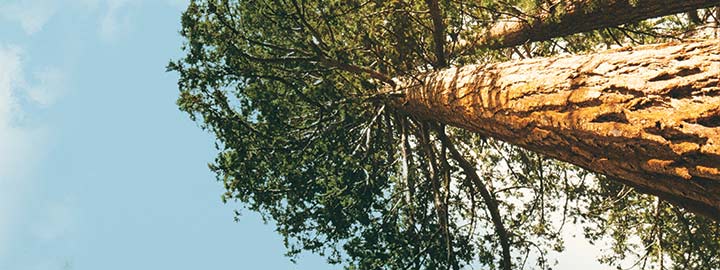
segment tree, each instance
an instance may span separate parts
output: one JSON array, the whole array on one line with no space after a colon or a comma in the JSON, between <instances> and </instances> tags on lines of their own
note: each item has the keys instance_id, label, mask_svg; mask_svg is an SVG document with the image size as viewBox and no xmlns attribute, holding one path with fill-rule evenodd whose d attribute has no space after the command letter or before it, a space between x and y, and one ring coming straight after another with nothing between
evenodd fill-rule
<instances>
[{"instance_id":1,"label":"tree","mask_svg":"<svg viewBox=\"0 0 720 270\"><path fill-rule=\"evenodd\" d=\"M720 97L720 42L715 40L700 42L645 46L589 55L518 61L489 65L472 65L423 75L419 84L414 77L396 87L403 96L396 107L410 114L460 127L569 162L592 171L616 177L711 218L720 220L720 143Z\"/></svg>"},{"instance_id":2,"label":"tree","mask_svg":"<svg viewBox=\"0 0 720 270\"><path fill-rule=\"evenodd\" d=\"M717 0L688 0L684 1L666 0L604 1L588 0L578 0L574 1L541 1L543 5L532 14L525 14L516 9L511 17L499 21L481 36L474 38L480 41L470 44L483 44L494 47L507 47L520 45L529 41L542 41L561 36L598 29L613 27L646 19L687 12L692 22L700 23L704 21L698 17L696 9L720 5Z\"/></svg>"},{"instance_id":3,"label":"tree","mask_svg":"<svg viewBox=\"0 0 720 270\"><path fill-rule=\"evenodd\" d=\"M530 257L543 270L553 265L546 255L550 250L562 250L561 231L566 222L586 221L596 225L588 228L588 237L599 240L609 230L615 247L629 247L627 238L634 233L660 244L639 245L651 262L662 266L667 255L679 266L685 260L701 267L714 265L720 255L712 245L718 234L715 223L662 202L651 208L636 208L656 199L632 192L581 169L499 141L486 130L454 128L444 124L466 125L451 120L442 108L422 107L424 97L412 94L440 88L406 87L448 73L447 67L477 63L491 70L506 64L488 64L515 58L554 55L561 51L579 52L613 44L663 41L664 37L652 34L682 32L692 27L688 21L676 16L559 38L555 40L499 50L482 47L464 47L468 39L520 5L532 11L545 5L540 1L388 1L376 0L358 1L192 1L182 18L186 57L169 64L168 69L180 73L178 106L217 136L219 155L211 166L227 189L224 200L238 200L277 223L278 232L284 236L291 256L304 249L328 255L330 262L345 263L348 269L418 269L459 268L472 262L503 269L523 268ZM675 237L690 240L692 247L667 246L667 230L679 233ZM591 118L599 122L619 121L620 113L609 111ZM606 262L617 265L626 253L618 248L616 256L608 255ZM545 58L534 58L521 63L551 61ZM658 229L644 230L646 224L657 224ZM579 98L595 98L593 92ZM551 157L564 158L547 151Z\"/></svg>"}]
</instances>

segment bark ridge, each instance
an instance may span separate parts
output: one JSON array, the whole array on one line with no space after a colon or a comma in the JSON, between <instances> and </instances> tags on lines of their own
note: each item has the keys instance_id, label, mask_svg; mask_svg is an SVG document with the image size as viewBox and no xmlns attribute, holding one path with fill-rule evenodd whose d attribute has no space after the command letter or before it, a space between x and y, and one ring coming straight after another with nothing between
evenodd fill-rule
<instances>
[{"instance_id":1,"label":"bark ridge","mask_svg":"<svg viewBox=\"0 0 720 270\"><path fill-rule=\"evenodd\" d=\"M419 84L417 80L405 79L397 87L405 94L395 106L409 113L484 134L615 178L686 207L690 210L720 220L720 40L701 40L691 42L662 44L618 49L596 54L529 59L488 65L472 65L426 74Z\"/></svg>"}]
</instances>

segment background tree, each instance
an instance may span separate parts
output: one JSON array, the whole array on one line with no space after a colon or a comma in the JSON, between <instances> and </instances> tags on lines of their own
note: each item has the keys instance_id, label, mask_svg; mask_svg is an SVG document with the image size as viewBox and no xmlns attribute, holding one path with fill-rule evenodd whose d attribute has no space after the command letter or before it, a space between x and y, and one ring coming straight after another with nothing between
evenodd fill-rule
<instances>
[{"instance_id":1,"label":"background tree","mask_svg":"<svg viewBox=\"0 0 720 270\"><path fill-rule=\"evenodd\" d=\"M227 189L222 200L234 200L276 222L278 232L284 236L289 256L307 250L325 255L333 263L342 263L349 269L458 269L474 262L491 268L520 269L532 264L544 270L553 266L546 253L562 249L561 230L567 222L589 222L587 236L594 240L609 238L614 247L603 262L620 266L628 254L625 247L638 254L643 266L692 265L709 268L717 264L717 224L608 181L596 181L597 177L585 171L505 143L408 114L390 105L394 94L379 91L399 77L411 78L450 66L587 51L619 44L638 44L678 38L695 26L681 14L501 49L466 45L500 18L552 6L554 2L534 1L428 1L376 0L318 1L282 0L245 1L211 0L191 2L182 17L185 57L169 64L168 69L180 73L178 106L217 136L218 157L211 166ZM700 10L701 17L712 21L710 10ZM638 235L642 245L635 246L631 235Z\"/></svg>"}]
</instances>

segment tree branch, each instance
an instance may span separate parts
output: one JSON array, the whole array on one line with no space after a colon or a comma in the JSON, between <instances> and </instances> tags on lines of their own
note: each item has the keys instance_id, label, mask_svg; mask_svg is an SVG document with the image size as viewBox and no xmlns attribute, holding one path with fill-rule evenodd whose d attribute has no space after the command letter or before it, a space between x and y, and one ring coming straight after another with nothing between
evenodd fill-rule
<instances>
[{"instance_id":1,"label":"tree branch","mask_svg":"<svg viewBox=\"0 0 720 270\"><path fill-rule=\"evenodd\" d=\"M283 63L297 61L301 61L308 62L317 61L330 67L336 68L356 74L366 74L375 79L376 79L393 87L397 85L391 78L379 72L368 68L345 63L334 59L330 59L320 52L321 48L325 46L318 31L307 22L303 14L303 10L299 7L297 1L292 1L300 20L300 24L308 29L318 42L321 47L316 47L317 55L304 57L288 57L266 58L256 57L246 53L239 49L231 42L230 43L237 53L252 61L266 63ZM229 24L222 13L218 11L217 7L212 4L211 12L216 15L220 23L231 31L235 36L252 44L271 49L283 51L299 52L305 55L310 55L310 53L291 48L287 48L264 42L256 41L245 36L237 29ZM310 44L312 47L318 45Z\"/></svg>"},{"instance_id":2,"label":"tree branch","mask_svg":"<svg viewBox=\"0 0 720 270\"><path fill-rule=\"evenodd\" d=\"M425 0L425 1L429 8L429 10L433 24L433 38L436 58L435 67L440 68L447 66L447 61L445 55L445 27L443 19L439 5L437 0Z\"/></svg>"},{"instance_id":3,"label":"tree branch","mask_svg":"<svg viewBox=\"0 0 720 270\"><path fill-rule=\"evenodd\" d=\"M356 74L366 74L373 78L378 80L391 86L392 87L396 87L396 82L391 78L381 73L371 69L365 67L357 66L341 62L334 59L330 59L326 57L321 56L319 60L323 64Z\"/></svg>"},{"instance_id":4,"label":"tree branch","mask_svg":"<svg viewBox=\"0 0 720 270\"><path fill-rule=\"evenodd\" d=\"M478 175L475 166L471 163L457 150L455 146L445 133L444 128L438 128L437 131L439 138L445 146L446 145L451 155L458 163L466 175L478 190L486 205L489 212L502 248L502 268L506 270L511 270L512 268L510 249L510 241L506 230L502 221L497 202Z\"/></svg>"},{"instance_id":5,"label":"tree branch","mask_svg":"<svg viewBox=\"0 0 720 270\"><path fill-rule=\"evenodd\" d=\"M552 38L640 21L646 19L675 14L720 5L720 0L638 0L633 4L628 0L599 1L595 0L572 0L562 10L558 10L559 14L553 14L552 10L536 14L529 20L517 17L508 18L498 22L487 31L473 39L478 41L466 45L464 51L470 51L479 46L486 46L492 48L501 48L515 46L528 42L548 40Z\"/></svg>"},{"instance_id":6,"label":"tree branch","mask_svg":"<svg viewBox=\"0 0 720 270\"><path fill-rule=\"evenodd\" d=\"M433 194L433 200L434 206L444 238L444 241L446 245L446 251L448 255L448 263L452 265L452 247L450 243L451 239L449 228L449 222L448 218L447 205L441 196L441 186L440 179L443 169L437 162L439 157L435 154L435 150L430 139L430 131L429 124L421 124L419 137L427 159L430 164L429 168L430 172L429 178L431 182ZM446 157L442 156L440 157L444 158Z\"/></svg>"}]
</instances>

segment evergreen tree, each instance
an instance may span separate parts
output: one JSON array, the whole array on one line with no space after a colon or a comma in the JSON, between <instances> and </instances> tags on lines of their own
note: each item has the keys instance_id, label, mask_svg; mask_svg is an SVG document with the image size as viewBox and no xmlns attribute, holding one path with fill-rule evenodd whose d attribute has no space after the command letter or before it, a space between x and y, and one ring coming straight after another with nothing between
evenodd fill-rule
<instances>
[{"instance_id":1,"label":"evergreen tree","mask_svg":"<svg viewBox=\"0 0 720 270\"><path fill-rule=\"evenodd\" d=\"M580 53L620 44L635 45L674 39L697 26L681 14L644 21L619 21L617 25L602 25L596 30L508 48L491 48L478 41L478 33L486 33L497 21L554 8L567 1L513 0L509 1L299 0L209 0L192 1L182 16L185 57L170 63L167 69L180 74L178 106L217 137L218 156L211 167L227 190L222 200L235 200L275 222L291 257L304 250L318 253L350 269L458 269L474 263L492 269L552 268L547 252L563 250L561 231L567 223L587 222L586 235L592 240L609 239L613 247L602 261L618 267L634 252L641 267L694 265L698 269L717 267L720 231L716 223L587 171L487 136L492 134L445 126L442 115L417 114L402 108L408 96L404 90L449 67L496 63L515 59L554 55L565 52ZM672 11L677 13L707 6L707 1L689 1L697 4ZM711 10L701 10L700 15L711 21Z\"/></svg>"}]
</instances>

